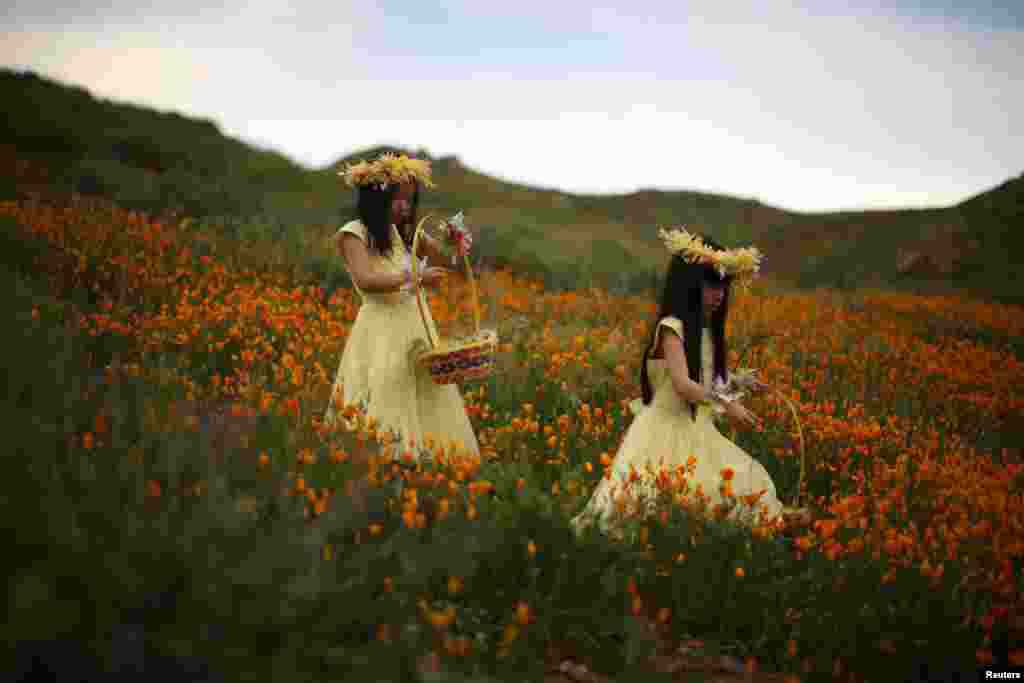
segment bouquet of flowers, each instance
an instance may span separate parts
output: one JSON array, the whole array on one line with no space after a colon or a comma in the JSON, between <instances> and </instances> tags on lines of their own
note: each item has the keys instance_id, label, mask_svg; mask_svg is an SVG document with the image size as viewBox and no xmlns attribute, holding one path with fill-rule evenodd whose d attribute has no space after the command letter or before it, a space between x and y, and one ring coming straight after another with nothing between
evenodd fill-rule
<instances>
[{"instance_id":1,"label":"bouquet of flowers","mask_svg":"<svg viewBox=\"0 0 1024 683\"><path fill-rule=\"evenodd\" d=\"M721 402L730 403L744 398L748 392L752 394L762 391L767 386L756 379L754 370L746 368L740 368L734 373L730 373L728 381L723 382L720 377L716 377L711 388L712 395ZM725 410L723 404L717 401L713 403L714 415L723 415Z\"/></svg>"}]
</instances>

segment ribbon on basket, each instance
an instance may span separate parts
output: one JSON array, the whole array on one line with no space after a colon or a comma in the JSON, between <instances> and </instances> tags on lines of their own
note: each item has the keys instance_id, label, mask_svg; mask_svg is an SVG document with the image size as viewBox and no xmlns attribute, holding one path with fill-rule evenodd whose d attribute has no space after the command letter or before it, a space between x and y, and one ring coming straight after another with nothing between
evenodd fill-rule
<instances>
[{"instance_id":1,"label":"ribbon on basket","mask_svg":"<svg viewBox=\"0 0 1024 683\"><path fill-rule=\"evenodd\" d=\"M405 275L408 281L400 287L400 292L412 292L415 287L413 280L413 272L412 262L413 256L407 253L405 263L402 270L403 275ZM418 260L418 269L423 270L427 269L428 259L425 257Z\"/></svg>"}]
</instances>

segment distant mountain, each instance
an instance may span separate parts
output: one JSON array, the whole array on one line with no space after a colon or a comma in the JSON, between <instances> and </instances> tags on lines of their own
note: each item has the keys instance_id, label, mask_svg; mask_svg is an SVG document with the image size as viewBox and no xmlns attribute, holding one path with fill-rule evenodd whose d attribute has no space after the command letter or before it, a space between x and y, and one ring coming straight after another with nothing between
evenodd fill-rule
<instances>
[{"instance_id":1,"label":"distant mountain","mask_svg":"<svg viewBox=\"0 0 1024 683\"><path fill-rule=\"evenodd\" d=\"M668 257L656 234L656 227L683 224L711 235L728 246L755 243L765 254L764 274L795 286L890 286L929 292L965 292L977 297L1024 304L1024 294L1017 248L1024 222L1024 176L1013 178L952 208L821 213L795 213L748 199L698 192L645 190L617 196L588 196L526 186L487 176L448 156L433 160L437 188L423 195L422 206L427 212L464 209L499 264L550 273L592 274L613 286L663 269ZM333 225L354 215L354 196L335 175L344 162L373 157L391 147L368 147L321 169L307 170L277 152L259 149L223 134L213 122L92 97L86 90L34 75L0 68L0 91L8 116L0 122L0 144L13 148L18 158L40 159L52 169L48 182L54 190L102 194L133 208L155 212L174 209L195 216L229 216L240 221L252 216L280 225L279 231L302 225ZM9 176L0 186L8 195L15 190ZM401 150L426 157L424 150Z\"/></svg>"}]
</instances>

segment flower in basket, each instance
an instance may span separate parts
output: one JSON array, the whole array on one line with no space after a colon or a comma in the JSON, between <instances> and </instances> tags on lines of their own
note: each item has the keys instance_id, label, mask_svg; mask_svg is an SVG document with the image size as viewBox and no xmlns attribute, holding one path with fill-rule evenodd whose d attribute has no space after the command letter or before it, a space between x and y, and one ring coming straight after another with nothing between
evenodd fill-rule
<instances>
[{"instance_id":1,"label":"flower in basket","mask_svg":"<svg viewBox=\"0 0 1024 683\"><path fill-rule=\"evenodd\" d=\"M444 232L442 245L445 252L451 254L452 266L456 266L456 256L463 257L468 254L472 244L472 236L470 232L465 226L463 212L460 211L443 223Z\"/></svg>"}]
</instances>

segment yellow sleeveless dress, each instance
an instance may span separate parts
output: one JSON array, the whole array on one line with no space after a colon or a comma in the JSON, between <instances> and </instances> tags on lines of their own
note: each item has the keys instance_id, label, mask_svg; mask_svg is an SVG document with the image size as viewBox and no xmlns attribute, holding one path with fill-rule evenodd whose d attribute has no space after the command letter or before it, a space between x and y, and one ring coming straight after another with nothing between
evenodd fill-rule
<instances>
[{"instance_id":1,"label":"yellow sleeveless dress","mask_svg":"<svg viewBox=\"0 0 1024 683\"><path fill-rule=\"evenodd\" d=\"M365 293L353 284L361 300L361 306L347 338L334 385L333 394L342 396L344 404L363 404L365 413L376 418L379 424L378 431L392 431L403 450L408 447L418 461L425 456L424 436L432 434L435 446L455 444L460 452L479 456L479 447L458 384L436 385L425 370L418 368L409 353L417 339L428 342L414 292ZM409 253L396 227L392 225L392 250L388 258L368 248L371 270L400 273L409 263ZM367 228L357 219L346 224L338 232L353 234L368 245ZM435 340L440 339L425 296L421 290L420 297L430 330ZM328 425L344 419L332 401L328 407L323 421Z\"/></svg>"},{"instance_id":2,"label":"yellow sleeveless dress","mask_svg":"<svg viewBox=\"0 0 1024 683\"><path fill-rule=\"evenodd\" d=\"M673 480L677 466L685 466L692 455L695 461L695 468L686 478L689 485L689 500L694 501L698 485L708 499L709 510L723 501L722 470L729 467L733 472L731 487L736 504L726 519L748 523L756 521L763 506L770 519L782 514L782 507L775 486L764 466L719 432L714 422L712 406L698 406L695 420L691 414L689 404L679 396L672 385L666 360L652 357L648 359L648 372L653 391L652 402L640 411L628 428L612 466L612 476L599 482L586 506L571 522L579 530L596 520L604 531L608 531L619 517L614 500L623 490L632 469L640 478L629 487L634 494L640 492L653 496L658 490L646 468L649 464L655 473L660 469L659 458ZM710 387L713 370L712 339L708 327L702 329L702 385ZM660 336L667 328L684 340L683 325L678 318L670 316L660 319L655 334L655 349L659 348ZM753 508L744 504L740 496L763 491Z\"/></svg>"}]
</instances>

